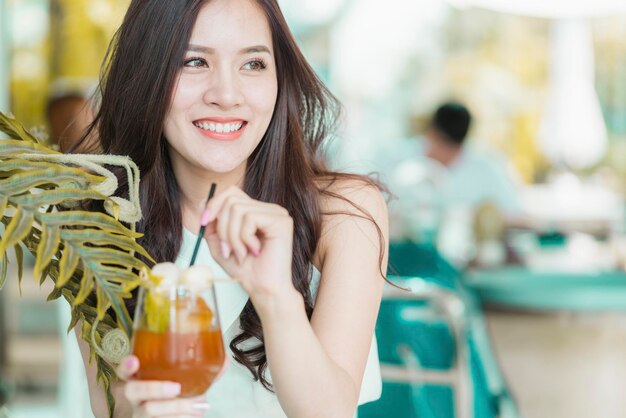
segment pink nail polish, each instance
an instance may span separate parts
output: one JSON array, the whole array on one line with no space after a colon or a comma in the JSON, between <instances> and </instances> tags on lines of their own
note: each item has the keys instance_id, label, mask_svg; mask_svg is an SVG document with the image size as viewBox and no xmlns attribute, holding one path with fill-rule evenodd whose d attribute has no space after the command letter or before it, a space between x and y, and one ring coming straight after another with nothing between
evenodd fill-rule
<instances>
[{"instance_id":1,"label":"pink nail polish","mask_svg":"<svg viewBox=\"0 0 626 418\"><path fill-rule=\"evenodd\" d=\"M200 224L201 222L201 226L206 226L209 222L212 216L212 211L208 208L206 208L202 214Z\"/></svg>"},{"instance_id":2,"label":"pink nail polish","mask_svg":"<svg viewBox=\"0 0 626 418\"><path fill-rule=\"evenodd\" d=\"M231 251L230 246L224 241L220 241L220 247L223 259L224 258L229 258Z\"/></svg>"},{"instance_id":3,"label":"pink nail polish","mask_svg":"<svg viewBox=\"0 0 626 418\"><path fill-rule=\"evenodd\" d=\"M255 256L258 257L260 254L260 250L252 247L249 247L249 251Z\"/></svg>"},{"instance_id":4,"label":"pink nail polish","mask_svg":"<svg viewBox=\"0 0 626 418\"><path fill-rule=\"evenodd\" d=\"M125 361L125 367L130 370L135 369L137 366L137 360L133 355L132 357L128 357Z\"/></svg>"}]
</instances>

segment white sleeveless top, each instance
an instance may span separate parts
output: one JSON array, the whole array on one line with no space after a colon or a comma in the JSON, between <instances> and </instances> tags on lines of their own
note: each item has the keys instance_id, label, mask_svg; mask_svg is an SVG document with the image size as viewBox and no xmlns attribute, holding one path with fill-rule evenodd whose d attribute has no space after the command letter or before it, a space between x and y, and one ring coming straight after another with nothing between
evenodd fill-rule
<instances>
[{"instance_id":1,"label":"white sleeveless top","mask_svg":"<svg viewBox=\"0 0 626 418\"><path fill-rule=\"evenodd\" d=\"M218 311L227 353L231 358L226 371L214 384L207 393L207 400L211 406L208 416L212 418L287 418L281 407L275 394L265 389L259 382L255 382L249 370L233 359L229 346L232 339L241 332L239 324L239 316L248 300L248 295L238 284L221 282L215 284ZM382 386L376 340L374 335L372 342L363 378L359 400L359 405L376 400L381 396ZM188 268L197 236L183 228L183 243L175 264L182 268ZM206 241L202 240L197 259L196 264L210 266L216 277L228 277L223 270L212 257ZM315 299L319 285L320 273L314 267L311 285L312 294ZM271 377L268 369L267 376L271 382Z\"/></svg>"}]
</instances>

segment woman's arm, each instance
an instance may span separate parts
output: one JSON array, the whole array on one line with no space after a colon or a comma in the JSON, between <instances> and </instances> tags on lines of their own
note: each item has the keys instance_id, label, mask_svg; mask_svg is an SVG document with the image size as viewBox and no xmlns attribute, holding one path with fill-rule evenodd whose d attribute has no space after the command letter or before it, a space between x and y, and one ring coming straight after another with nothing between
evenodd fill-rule
<instances>
[{"instance_id":1,"label":"woman's arm","mask_svg":"<svg viewBox=\"0 0 626 418\"><path fill-rule=\"evenodd\" d=\"M320 286L310 326L301 305L276 302L277 308L259 312L263 323L268 362L277 394L284 409L290 417L323 417L349 418L354 415L373 334L384 283L381 273L386 271L387 255L387 214L385 202L379 192L374 187L351 183L338 186L344 190L335 190L369 213L380 229L383 239L382 250L378 231L371 221L357 217L363 215L345 201L334 199L328 201L323 210L327 212L338 211L351 213L351 215L326 215L316 262L321 272Z\"/></svg>"},{"instance_id":2,"label":"woman's arm","mask_svg":"<svg viewBox=\"0 0 626 418\"><path fill-rule=\"evenodd\" d=\"M262 321L266 352L275 390L282 407L290 418L351 418L356 408L362 379L372 339L384 281L380 273L386 271L388 226L386 206L379 190L362 182L345 181L336 183L334 192L344 196L370 214L377 227L346 201L327 197L322 204L322 212L344 212L349 214L325 215L315 263L321 271L321 281L312 320L307 319L301 295L291 286L291 239L294 225L284 209L252 201L241 193L231 190L216 198L210 205L213 219L217 218L216 230L208 236L212 252L230 274L241 279Z\"/></svg>"},{"instance_id":3,"label":"woman's arm","mask_svg":"<svg viewBox=\"0 0 626 418\"><path fill-rule=\"evenodd\" d=\"M108 418L108 411L106 403L105 392L102 386L97 383L97 371L95 363L89 364L89 346L79 335L83 324L79 322L76 328L76 336L85 368L89 389L90 402L93 414L97 418ZM116 401L115 413L115 417L132 417L132 412L129 403L123 395L124 387L124 382L116 381L111 380L113 395Z\"/></svg>"}]
</instances>

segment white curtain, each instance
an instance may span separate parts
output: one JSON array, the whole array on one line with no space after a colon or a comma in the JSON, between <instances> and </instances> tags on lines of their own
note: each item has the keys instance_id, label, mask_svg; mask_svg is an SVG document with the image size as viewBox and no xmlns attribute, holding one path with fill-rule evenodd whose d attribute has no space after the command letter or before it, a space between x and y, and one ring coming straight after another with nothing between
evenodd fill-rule
<instances>
[{"instance_id":1,"label":"white curtain","mask_svg":"<svg viewBox=\"0 0 626 418\"><path fill-rule=\"evenodd\" d=\"M548 95L541 128L539 134L540 145L546 155L553 163L573 168L586 168L598 163L605 155L607 147L607 134L599 102L594 85L594 59L592 35L587 21L576 19L560 19L553 21L550 48L550 65Z\"/></svg>"}]
</instances>

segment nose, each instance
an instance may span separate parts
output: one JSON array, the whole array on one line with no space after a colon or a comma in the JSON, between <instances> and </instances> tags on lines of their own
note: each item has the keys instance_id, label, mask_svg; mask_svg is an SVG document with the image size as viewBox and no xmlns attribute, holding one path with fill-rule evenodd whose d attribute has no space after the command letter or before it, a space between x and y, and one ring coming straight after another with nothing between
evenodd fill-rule
<instances>
[{"instance_id":1,"label":"nose","mask_svg":"<svg viewBox=\"0 0 626 418\"><path fill-rule=\"evenodd\" d=\"M229 109L242 104L244 99L243 93L237 76L230 70L223 68L217 68L211 75L205 90L203 97L205 103L209 105L219 107L223 109Z\"/></svg>"}]
</instances>

